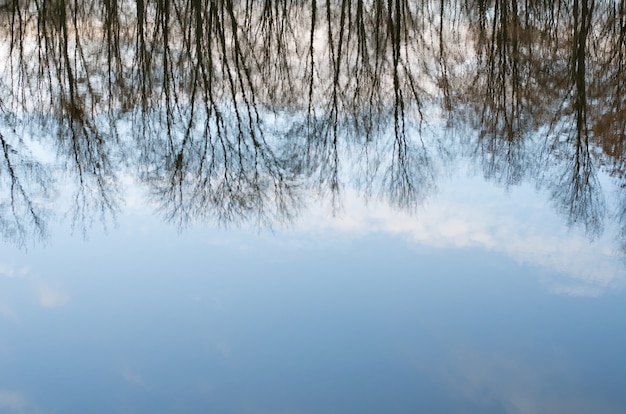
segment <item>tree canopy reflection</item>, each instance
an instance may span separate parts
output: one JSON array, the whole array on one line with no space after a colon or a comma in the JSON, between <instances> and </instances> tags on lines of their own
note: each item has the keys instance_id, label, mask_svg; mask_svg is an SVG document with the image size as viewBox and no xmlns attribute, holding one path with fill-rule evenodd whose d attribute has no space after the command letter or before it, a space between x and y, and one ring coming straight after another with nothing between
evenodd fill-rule
<instances>
[{"instance_id":1,"label":"tree canopy reflection","mask_svg":"<svg viewBox=\"0 0 626 414\"><path fill-rule=\"evenodd\" d=\"M291 220L300 210L303 192L313 189L338 205L344 185L355 185L367 196L382 197L397 207L414 211L436 186L443 160L469 156L489 179L509 187L530 180L546 190L570 224L582 224L591 236L600 234L608 213L598 175L602 167L624 188L624 139L626 132L626 22L625 1L556 0L544 1L481 0L412 2L400 0L307 1L267 0L257 3L229 0L115 0L97 1L57 0L4 0L0 2L0 50L4 63L0 66L1 156L0 169L0 232L18 243L32 234L45 235L47 219L58 192L72 182L72 214L77 225L85 229L96 216L105 222L116 215L122 204L121 180L130 174L146 186L163 216L182 225L193 220L214 220L223 224L253 221L263 226ZM32 152L32 143L56 148L56 159L45 161ZM621 222L626 234L625 213L610 214Z\"/></svg>"}]
</instances>

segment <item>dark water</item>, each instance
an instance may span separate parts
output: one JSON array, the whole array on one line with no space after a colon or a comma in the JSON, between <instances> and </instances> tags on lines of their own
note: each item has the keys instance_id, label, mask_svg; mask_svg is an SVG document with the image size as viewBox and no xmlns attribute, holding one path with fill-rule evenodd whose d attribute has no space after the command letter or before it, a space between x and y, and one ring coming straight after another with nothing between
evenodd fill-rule
<instances>
[{"instance_id":1,"label":"dark water","mask_svg":"<svg viewBox=\"0 0 626 414\"><path fill-rule=\"evenodd\" d=\"M626 411L626 327L624 285L626 281L626 1L588 1L288 1L112 0L102 1L0 0L0 412L14 413L348 413L618 413Z\"/></svg>"}]
</instances>

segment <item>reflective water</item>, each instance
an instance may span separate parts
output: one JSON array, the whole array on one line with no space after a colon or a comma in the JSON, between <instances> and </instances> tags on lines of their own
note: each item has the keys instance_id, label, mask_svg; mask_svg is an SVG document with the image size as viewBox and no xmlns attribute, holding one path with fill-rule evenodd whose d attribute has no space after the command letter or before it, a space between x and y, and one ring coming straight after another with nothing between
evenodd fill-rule
<instances>
[{"instance_id":1,"label":"reflective water","mask_svg":"<svg viewBox=\"0 0 626 414\"><path fill-rule=\"evenodd\" d=\"M132 412L301 413L389 412L512 413L618 413L626 411L625 303L626 203L623 147L626 134L626 6L625 1L431 1L282 1L108 0L103 2L58 0L0 0L0 325L0 413Z\"/></svg>"}]
</instances>

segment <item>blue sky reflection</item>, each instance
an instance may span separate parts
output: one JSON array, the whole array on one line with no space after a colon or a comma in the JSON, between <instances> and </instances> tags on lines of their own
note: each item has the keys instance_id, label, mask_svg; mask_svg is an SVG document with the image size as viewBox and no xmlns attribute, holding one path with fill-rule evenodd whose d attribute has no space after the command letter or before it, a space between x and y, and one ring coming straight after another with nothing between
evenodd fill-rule
<instances>
[{"instance_id":1,"label":"blue sky reflection","mask_svg":"<svg viewBox=\"0 0 626 414\"><path fill-rule=\"evenodd\" d=\"M543 209L534 190L521 186L506 193L469 177L444 183L421 213L409 216L372 201L367 206L348 192L343 211L332 217L322 205L291 228L265 232L253 230L220 230L198 225L180 232L147 213L136 203L109 232L93 231L86 240L76 236L55 236L55 242L23 251L4 245L0 261L0 409L9 413L102 412L338 413L351 412L575 413L623 411L626 363L621 346L626 340L622 327L624 265L612 249L612 232L590 243L584 234L568 228L549 210Z\"/></svg>"}]
</instances>

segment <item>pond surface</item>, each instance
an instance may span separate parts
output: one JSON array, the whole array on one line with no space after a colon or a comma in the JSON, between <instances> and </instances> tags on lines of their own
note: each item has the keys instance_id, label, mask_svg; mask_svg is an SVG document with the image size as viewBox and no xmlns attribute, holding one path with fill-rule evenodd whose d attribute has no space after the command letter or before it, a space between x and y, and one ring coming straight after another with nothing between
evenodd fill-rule
<instances>
[{"instance_id":1,"label":"pond surface","mask_svg":"<svg viewBox=\"0 0 626 414\"><path fill-rule=\"evenodd\" d=\"M626 169L626 2L437 1L414 4L404 1L282 1L110 0L104 2L0 0L0 412L15 413L482 413L621 413L626 411Z\"/></svg>"}]
</instances>

